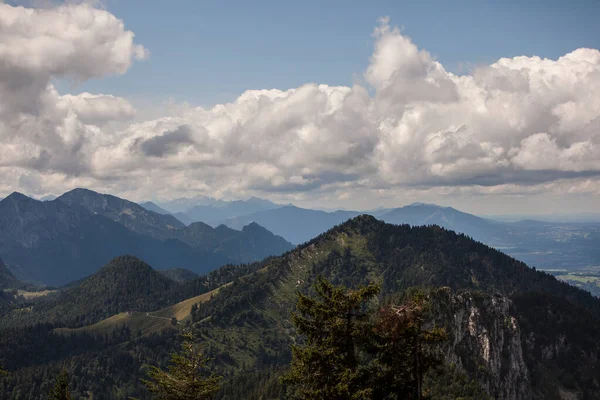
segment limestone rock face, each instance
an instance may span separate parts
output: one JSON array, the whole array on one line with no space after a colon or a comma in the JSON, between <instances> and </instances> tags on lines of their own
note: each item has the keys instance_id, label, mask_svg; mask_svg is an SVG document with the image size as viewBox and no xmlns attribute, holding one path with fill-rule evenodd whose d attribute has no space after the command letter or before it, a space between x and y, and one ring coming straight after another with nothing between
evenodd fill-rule
<instances>
[{"instance_id":1,"label":"limestone rock face","mask_svg":"<svg viewBox=\"0 0 600 400\"><path fill-rule=\"evenodd\" d=\"M447 362L454 364L470 376L475 378L492 398L511 400L532 399L532 393L528 370L524 359L519 325L516 318L511 312L511 301L503 296L468 292L455 295L448 289L443 289L435 295L432 303L434 319L432 323L445 328L448 335L448 340L443 349Z\"/></svg>"}]
</instances>

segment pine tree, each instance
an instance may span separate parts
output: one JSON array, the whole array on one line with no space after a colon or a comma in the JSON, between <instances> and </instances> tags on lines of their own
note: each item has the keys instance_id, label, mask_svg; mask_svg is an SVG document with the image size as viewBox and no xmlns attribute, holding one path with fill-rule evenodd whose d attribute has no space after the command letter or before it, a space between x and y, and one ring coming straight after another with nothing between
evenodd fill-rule
<instances>
[{"instance_id":1,"label":"pine tree","mask_svg":"<svg viewBox=\"0 0 600 400\"><path fill-rule=\"evenodd\" d=\"M320 276L315 285L317 299L298 293L297 312L292 314L292 319L298 333L305 336L306 344L292 346L293 357L290 371L282 381L295 387L295 396L302 399L361 399L368 395L371 390L358 359L358 350L366 338L369 315L364 310L366 303L378 294L379 286L375 285L363 286L356 290L349 290L343 287L335 286Z\"/></svg>"},{"instance_id":2,"label":"pine tree","mask_svg":"<svg viewBox=\"0 0 600 400\"><path fill-rule=\"evenodd\" d=\"M188 333L183 335L184 339L182 346L182 350L178 353L172 354L171 363L166 372L153 365L148 375L151 379L142 381L157 400L203 400L212 399L219 389L219 382L222 378L214 374L205 375L204 371L207 360L204 356L201 348L196 342L192 334Z\"/></svg>"},{"instance_id":3,"label":"pine tree","mask_svg":"<svg viewBox=\"0 0 600 400\"><path fill-rule=\"evenodd\" d=\"M71 394L69 388L69 377L68 373L66 369L62 369L60 373L56 379L54 387L51 390L49 394L49 400L72 400Z\"/></svg>"},{"instance_id":4,"label":"pine tree","mask_svg":"<svg viewBox=\"0 0 600 400\"><path fill-rule=\"evenodd\" d=\"M373 347L369 349L374 356L373 382L374 394L375 398L422 399L422 384L424 374L441 363L441 359L434 346L447 338L444 330L434 327L423 329L424 317L428 310L428 305L425 298L422 294L417 294L399 306L392 305L380 308L375 317L373 327L374 337Z\"/></svg>"}]
</instances>

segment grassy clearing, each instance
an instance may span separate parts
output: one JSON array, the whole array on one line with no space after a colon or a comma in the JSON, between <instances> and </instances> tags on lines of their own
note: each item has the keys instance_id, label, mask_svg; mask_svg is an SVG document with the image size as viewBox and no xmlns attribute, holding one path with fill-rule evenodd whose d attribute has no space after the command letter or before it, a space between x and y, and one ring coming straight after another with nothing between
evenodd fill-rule
<instances>
[{"instance_id":1,"label":"grassy clearing","mask_svg":"<svg viewBox=\"0 0 600 400\"><path fill-rule=\"evenodd\" d=\"M207 301L221 289L218 288L210 292L191 298L185 300L163 309L153 312L126 312L115 315L101 321L95 324L75 329L65 328L56 328L55 332L63 334L79 333L83 332L101 335L109 334L118 326L127 324L133 333L141 332L143 336L154 332L158 332L167 329L172 328L171 320L174 316L179 323L187 321L191 315L191 308L193 304L201 303Z\"/></svg>"}]
</instances>

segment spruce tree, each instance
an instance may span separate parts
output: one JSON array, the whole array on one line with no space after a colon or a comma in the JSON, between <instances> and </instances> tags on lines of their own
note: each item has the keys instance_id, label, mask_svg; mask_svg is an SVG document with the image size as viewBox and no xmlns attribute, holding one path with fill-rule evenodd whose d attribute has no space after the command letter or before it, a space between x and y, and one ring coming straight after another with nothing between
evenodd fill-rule
<instances>
[{"instance_id":1,"label":"spruce tree","mask_svg":"<svg viewBox=\"0 0 600 400\"><path fill-rule=\"evenodd\" d=\"M150 379L142 381L157 400L203 400L212 399L219 389L219 381L222 378L214 374L206 374L204 370L207 360L204 356L201 348L195 340L192 334L188 333L183 335L184 339L182 346L182 350L178 353L171 354L171 365L168 366L168 371L164 371L155 366L151 367L149 374Z\"/></svg>"},{"instance_id":2,"label":"spruce tree","mask_svg":"<svg viewBox=\"0 0 600 400\"><path fill-rule=\"evenodd\" d=\"M63 368L60 373L56 379L54 387L51 390L49 394L49 400L72 400L71 394L69 388L69 376L67 371Z\"/></svg>"},{"instance_id":3,"label":"spruce tree","mask_svg":"<svg viewBox=\"0 0 600 400\"><path fill-rule=\"evenodd\" d=\"M298 333L306 338L306 344L297 344L292 347L293 357L290 372L283 378L283 382L294 386L296 397L304 399L360 399L368 396L371 390L364 370L360 367L358 350L367 336L369 314L365 312L365 304L379 293L379 285L363 286L356 290L349 290L343 287L335 286L320 276L315 285L317 299L298 293L297 312L292 314L292 319Z\"/></svg>"},{"instance_id":4,"label":"spruce tree","mask_svg":"<svg viewBox=\"0 0 600 400\"><path fill-rule=\"evenodd\" d=\"M424 330L424 323L428 308L428 304L423 294L416 294L399 306L389 305L380 309L375 316L373 326L373 338L372 347L368 350L374 356L373 369L373 398L408 399L421 399L423 378L426 373L442 362L436 346L447 338L443 330L434 326Z\"/></svg>"}]
</instances>

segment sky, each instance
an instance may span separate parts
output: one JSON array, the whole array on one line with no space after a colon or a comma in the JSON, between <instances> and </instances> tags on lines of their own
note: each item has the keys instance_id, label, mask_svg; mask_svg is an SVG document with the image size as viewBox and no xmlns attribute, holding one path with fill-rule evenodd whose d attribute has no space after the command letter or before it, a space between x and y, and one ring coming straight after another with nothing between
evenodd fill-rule
<instances>
[{"instance_id":1,"label":"sky","mask_svg":"<svg viewBox=\"0 0 600 400\"><path fill-rule=\"evenodd\" d=\"M600 212L600 37L600 1L488 2L403 1L251 2L116 0L100 2L0 1L0 197L17 190L37 197L83 187L136 200L162 201L201 194L229 200L256 196L307 207L362 209L399 206L417 201L446 205L481 214L538 214Z\"/></svg>"}]
</instances>

